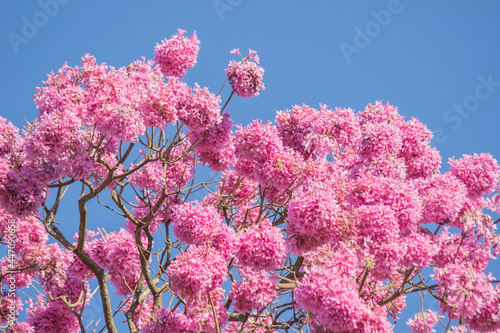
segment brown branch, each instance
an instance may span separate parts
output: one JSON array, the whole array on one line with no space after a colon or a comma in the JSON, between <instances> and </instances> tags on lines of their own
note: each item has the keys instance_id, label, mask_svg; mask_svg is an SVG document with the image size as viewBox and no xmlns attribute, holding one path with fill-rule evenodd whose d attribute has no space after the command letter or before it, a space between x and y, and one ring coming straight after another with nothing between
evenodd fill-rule
<instances>
[{"instance_id":1,"label":"brown branch","mask_svg":"<svg viewBox=\"0 0 500 333\"><path fill-rule=\"evenodd\" d=\"M221 330L218 322L217 313L214 304L210 295L210 293L207 293L209 302L211 307L212 312L214 317L214 321L217 333L221 333Z\"/></svg>"},{"instance_id":2,"label":"brown branch","mask_svg":"<svg viewBox=\"0 0 500 333\"><path fill-rule=\"evenodd\" d=\"M404 293L405 288L404 288L414 270L414 267L411 267L406 273L402 283L400 287L391 295L378 302L378 305L384 305L392 301Z\"/></svg>"}]
</instances>

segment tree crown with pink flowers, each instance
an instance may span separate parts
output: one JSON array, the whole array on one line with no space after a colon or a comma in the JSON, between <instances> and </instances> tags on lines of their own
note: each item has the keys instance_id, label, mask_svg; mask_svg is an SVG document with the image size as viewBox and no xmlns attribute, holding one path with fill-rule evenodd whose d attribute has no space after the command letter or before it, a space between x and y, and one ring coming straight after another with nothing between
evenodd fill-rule
<instances>
[{"instance_id":1,"label":"tree crown with pink flowers","mask_svg":"<svg viewBox=\"0 0 500 333\"><path fill-rule=\"evenodd\" d=\"M129 332L392 332L410 293L435 300L439 310L423 308L406 323L413 332L449 331L454 332L500 332L500 286L486 268L500 252L495 220L487 213L500 214L499 163L489 154L476 154L448 160L449 170L441 172L441 153L431 146L432 132L418 119L405 120L395 107L378 101L361 110L296 105L277 114L274 122L256 120L246 126L234 125L227 107L232 98L255 97L264 89L264 71L254 50L243 56L237 48L230 52L240 59L230 60L220 93L183 82L186 71L196 65L200 42L195 33L190 38L183 30L155 47L154 62L143 58L117 70L85 54L81 66L61 66L57 73L50 73L34 97L39 117L20 130L0 116L0 235L8 254L0 262L2 291L0 324L4 332L100 332L118 332L117 323L125 320ZM91 229L90 210L100 206L107 215L120 217L121 227L105 222L114 218L103 217L99 228ZM89 303L98 298L101 323L94 320L88 325ZM218 176L199 181L194 175L208 168ZM22 297L22 291L35 289L36 297ZM63 209L73 210L71 218L61 217ZM224 89L231 91L224 102L220 96ZM117 307L111 299L121 299Z\"/></svg>"}]
</instances>

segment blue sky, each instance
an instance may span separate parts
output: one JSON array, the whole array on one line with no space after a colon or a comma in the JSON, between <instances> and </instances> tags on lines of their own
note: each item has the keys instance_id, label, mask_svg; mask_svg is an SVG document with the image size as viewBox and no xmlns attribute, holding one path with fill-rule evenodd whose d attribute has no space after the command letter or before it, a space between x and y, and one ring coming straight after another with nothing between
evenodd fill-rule
<instances>
[{"instance_id":1,"label":"blue sky","mask_svg":"<svg viewBox=\"0 0 500 333\"><path fill-rule=\"evenodd\" d=\"M191 85L197 82L217 93L225 79L224 70L233 56L228 52L238 46L245 56L248 48L257 50L266 73L264 77L266 88L257 99L233 98L228 107L236 123L248 124L253 118L274 119L276 111L304 103L317 108L319 103L334 107L349 107L360 110L377 100L390 101L406 118L417 117L436 133L434 144L441 152L444 163L441 171L447 170L446 159L472 153L490 152L500 161L499 127L500 120L500 2L391 0L375 1L261 1L239 0L195 1L98 1L52 0L31 1L3 0L0 4L0 98L2 102L0 115L20 127L37 116L32 96L47 74L67 62L71 66L80 64L80 58L87 52L111 66L121 67L143 56L152 60L155 45L183 28L190 36L195 29L202 44L197 64L184 78Z\"/></svg>"}]
</instances>

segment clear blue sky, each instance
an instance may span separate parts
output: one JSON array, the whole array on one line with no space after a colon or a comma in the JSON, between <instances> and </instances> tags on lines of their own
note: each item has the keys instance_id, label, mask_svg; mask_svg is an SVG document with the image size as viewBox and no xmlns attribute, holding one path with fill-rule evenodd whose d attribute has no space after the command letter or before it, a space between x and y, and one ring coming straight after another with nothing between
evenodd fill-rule
<instances>
[{"instance_id":1,"label":"clear blue sky","mask_svg":"<svg viewBox=\"0 0 500 333\"><path fill-rule=\"evenodd\" d=\"M71 66L80 64L80 58L87 52L111 66L121 67L143 56L152 60L155 45L183 28L191 35L195 29L202 44L198 63L184 78L191 85L196 82L217 92L225 79L224 70L231 59L230 50L238 46L244 53L249 47L256 50L266 71L264 78L266 88L257 99L233 98L228 108L236 123L248 124L253 118L274 119L276 110L304 103L317 108L318 103L361 110L369 103L380 100L396 105L406 118L416 117L439 134L434 143L444 157L442 171L447 169L446 159L453 156L460 157L463 153L490 152L500 161L500 2L496 1L364 1L265 1L235 0L205 1L92 1L58 0L58 8L44 5L52 0L31 1L1 0L0 5L0 98L2 102L0 116L7 118L20 128L38 114L31 97L47 74L66 62Z\"/></svg>"}]
</instances>

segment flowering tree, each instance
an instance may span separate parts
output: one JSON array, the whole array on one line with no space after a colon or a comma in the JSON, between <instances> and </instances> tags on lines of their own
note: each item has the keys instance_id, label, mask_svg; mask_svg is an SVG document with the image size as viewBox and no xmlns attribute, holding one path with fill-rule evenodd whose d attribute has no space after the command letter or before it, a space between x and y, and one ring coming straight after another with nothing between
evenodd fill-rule
<instances>
[{"instance_id":1,"label":"flowering tree","mask_svg":"<svg viewBox=\"0 0 500 333\"><path fill-rule=\"evenodd\" d=\"M9 254L0 262L2 287L1 319L5 332L98 332L103 325L84 326L86 307L93 298L100 298L105 329L117 333L115 322L126 320L130 332L390 332L405 306L406 294L414 293L433 298L439 304L440 313L424 308L407 322L412 332L432 332L438 325L454 332L500 332L500 288L492 276L485 273L486 267L500 252L493 219L482 210L500 213L498 162L488 153L449 160L449 171L440 173L441 154L429 145L433 134L417 119L405 120L394 106L378 102L357 113L351 109L299 106L278 113L274 123L257 121L235 128L226 107L232 97L255 97L264 89L262 68L255 50L243 58L238 49L231 51L242 60L230 62L225 72L232 89L226 102L207 88L190 87L182 81L186 71L195 65L200 43L194 33L189 39L182 31L156 46L154 61L140 60L118 69L99 63L90 54L82 58L82 66L64 66L49 76L33 98L40 114L21 131L0 117L0 232ZM87 208L99 205L122 219L122 228L107 233L103 228L90 231ZM197 182L194 177L201 164L221 174L219 178ZM35 286L39 296L24 302L18 291ZM80 193L73 206L68 206L68 189L76 187ZM59 209L77 209L73 219L60 219ZM111 295L118 295L122 301L116 309L111 305ZM59 229L60 225L76 234L73 238ZM24 308L28 320L16 320ZM193 200L194 193L203 193L203 200Z\"/></svg>"}]
</instances>

